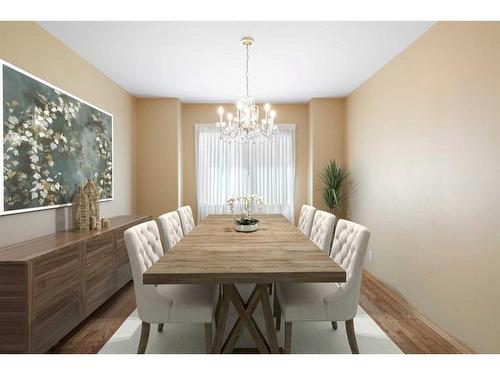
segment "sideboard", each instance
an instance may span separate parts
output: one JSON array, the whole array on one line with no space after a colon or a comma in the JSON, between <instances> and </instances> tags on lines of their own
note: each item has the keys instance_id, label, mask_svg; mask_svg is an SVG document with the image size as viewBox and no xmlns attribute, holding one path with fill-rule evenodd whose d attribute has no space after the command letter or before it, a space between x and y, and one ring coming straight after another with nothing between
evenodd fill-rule
<instances>
[{"instance_id":1,"label":"sideboard","mask_svg":"<svg viewBox=\"0 0 500 375\"><path fill-rule=\"evenodd\" d=\"M0 353L44 353L86 318L132 278L132 274L124 241L123 234L126 229L141 222L151 220L151 216L125 215L111 218L109 227L104 229L82 232L68 230L0 248Z\"/></svg>"}]
</instances>

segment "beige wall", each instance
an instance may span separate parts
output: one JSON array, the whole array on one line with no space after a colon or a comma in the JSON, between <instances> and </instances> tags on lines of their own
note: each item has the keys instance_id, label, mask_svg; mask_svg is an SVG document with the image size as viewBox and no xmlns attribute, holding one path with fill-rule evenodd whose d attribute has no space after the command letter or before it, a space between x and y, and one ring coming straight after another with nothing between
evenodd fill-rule
<instances>
[{"instance_id":1,"label":"beige wall","mask_svg":"<svg viewBox=\"0 0 500 375\"><path fill-rule=\"evenodd\" d=\"M101 203L101 212L104 217L134 212L135 182L134 174L135 166L135 147L134 139L135 99L125 91L44 30L34 22L0 22L0 58L41 78L107 111L114 115L114 131L113 135L114 151L114 180L115 200ZM4 216L0 216L0 246L47 234L67 227L71 216L70 207Z\"/></svg>"},{"instance_id":2,"label":"beige wall","mask_svg":"<svg viewBox=\"0 0 500 375\"><path fill-rule=\"evenodd\" d=\"M178 208L178 165L179 161L178 152L179 147L178 143L180 127L180 113L181 103L176 99L157 99L141 98L137 100L138 156L138 168L137 172L138 182L138 196L137 207L139 213L150 214L156 216Z\"/></svg>"},{"instance_id":3,"label":"beige wall","mask_svg":"<svg viewBox=\"0 0 500 375\"><path fill-rule=\"evenodd\" d=\"M310 147L309 151L310 155L311 173L310 180L312 196L312 204L319 209L328 210L323 200L321 190L322 183L319 177L320 172L329 160L336 159L341 165L345 165L345 154L344 150L346 121L345 114L345 99L325 98L319 98L310 100L309 109L310 133L309 138Z\"/></svg>"},{"instance_id":4,"label":"beige wall","mask_svg":"<svg viewBox=\"0 0 500 375\"><path fill-rule=\"evenodd\" d=\"M197 217L196 192L195 138L195 123L207 123L217 121L217 109L220 104L182 104L182 140L181 144L182 152L182 205L188 204L192 206L195 217ZM309 133L308 128L309 124L308 119L308 104L272 104L277 113L276 123L283 123L296 124L296 171L295 218L297 219L300 213L300 206L308 201L308 139ZM224 107L228 110L232 104L224 104Z\"/></svg>"},{"instance_id":5,"label":"beige wall","mask_svg":"<svg viewBox=\"0 0 500 375\"><path fill-rule=\"evenodd\" d=\"M369 227L372 232L369 246L373 251L373 261L367 263L368 270L400 292L423 313L445 330L480 352L500 352L500 193L500 23L456 23L440 22L347 98L347 161L358 187L351 201L355 220Z\"/></svg>"}]
</instances>

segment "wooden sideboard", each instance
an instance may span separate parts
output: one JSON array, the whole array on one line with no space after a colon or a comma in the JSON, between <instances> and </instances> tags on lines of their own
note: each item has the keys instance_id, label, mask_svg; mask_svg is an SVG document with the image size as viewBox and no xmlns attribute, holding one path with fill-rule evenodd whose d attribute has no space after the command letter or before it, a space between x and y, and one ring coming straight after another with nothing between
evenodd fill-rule
<instances>
[{"instance_id":1,"label":"wooden sideboard","mask_svg":"<svg viewBox=\"0 0 500 375\"><path fill-rule=\"evenodd\" d=\"M132 275L123 236L126 229L141 222L152 220L150 216L128 215L111 218L109 228L84 232L64 231L5 247L0 249L0 353L42 353L47 351L131 279Z\"/></svg>"}]
</instances>

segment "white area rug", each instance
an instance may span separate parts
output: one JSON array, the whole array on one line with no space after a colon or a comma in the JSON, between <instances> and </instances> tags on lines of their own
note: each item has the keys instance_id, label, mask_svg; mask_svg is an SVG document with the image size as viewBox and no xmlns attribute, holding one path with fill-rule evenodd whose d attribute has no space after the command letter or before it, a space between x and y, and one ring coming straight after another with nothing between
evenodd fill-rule
<instances>
[{"instance_id":1,"label":"white area rug","mask_svg":"<svg viewBox=\"0 0 500 375\"><path fill-rule=\"evenodd\" d=\"M330 322L294 322L292 333L292 353L301 353L316 354L320 353L339 354L350 354L344 322L338 322L338 330L333 330ZM165 324L163 332L157 332L157 324L152 325L146 353L166 354L205 353L203 324ZM359 305L355 320L355 328L358 345L361 354L368 353L376 354L397 353L403 353ZM136 353L141 331L141 322L136 309L127 319L100 351L99 354L117 354ZM237 347L255 347L251 338L246 330L238 341ZM227 333L231 329L238 315L232 306L226 327ZM265 328L262 318L262 311L259 304L254 316L265 336ZM283 347L284 323L278 334L279 345Z\"/></svg>"}]
</instances>

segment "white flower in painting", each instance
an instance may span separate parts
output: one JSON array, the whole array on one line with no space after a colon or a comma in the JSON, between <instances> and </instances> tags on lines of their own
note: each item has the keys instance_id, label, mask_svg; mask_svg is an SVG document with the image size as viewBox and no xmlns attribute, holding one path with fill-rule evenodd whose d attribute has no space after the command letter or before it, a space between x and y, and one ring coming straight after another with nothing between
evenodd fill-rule
<instances>
[{"instance_id":1,"label":"white flower in painting","mask_svg":"<svg viewBox=\"0 0 500 375\"><path fill-rule=\"evenodd\" d=\"M31 193L31 197L32 201L33 199L37 199L38 197L38 192L34 191L32 191Z\"/></svg>"},{"instance_id":2,"label":"white flower in painting","mask_svg":"<svg viewBox=\"0 0 500 375\"><path fill-rule=\"evenodd\" d=\"M53 160L49 160L48 163L49 166L52 167L54 166L54 161Z\"/></svg>"},{"instance_id":3,"label":"white flower in painting","mask_svg":"<svg viewBox=\"0 0 500 375\"><path fill-rule=\"evenodd\" d=\"M17 156L19 155L19 153L17 149L14 149L13 152L14 155Z\"/></svg>"},{"instance_id":4,"label":"white flower in painting","mask_svg":"<svg viewBox=\"0 0 500 375\"><path fill-rule=\"evenodd\" d=\"M13 116L9 116L8 118L8 122L14 125L17 125L19 122L20 121L16 118L18 117Z\"/></svg>"},{"instance_id":5,"label":"white flower in painting","mask_svg":"<svg viewBox=\"0 0 500 375\"><path fill-rule=\"evenodd\" d=\"M54 186L55 190L59 190L61 186L60 186L59 182L56 182Z\"/></svg>"},{"instance_id":6,"label":"white flower in painting","mask_svg":"<svg viewBox=\"0 0 500 375\"><path fill-rule=\"evenodd\" d=\"M32 163L35 163L39 161L39 159L38 155L33 154L33 156L32 154L29 158L31 159Z\"/></svg>"},{"instance_id":7,"label":"white flower in painting","mask_svg":"<svg viewBox=\"0 0 500 375\"><path fill-rule=\"evenodd\" d=\"M48 196L48 192L46 190L42 190L40 193L41 197L46 198Z\"/></svg>"},{"instance_id":8,"label":"white flower in painting","mask_svg":"<svg viewBox=\"0 0 500 375\"><path fill-rule=\"evenodd\" d=\"M52 142L51 141L50 146L51 150L55 150L57 147L56 143Z\"/></svg>"},{"instance_id":9,"label":"white flower in painting","mask_svg":"<svg viewBox=\"0 0 500 375\"><path fill-rule=\"evenodd\" d=\"M13 166L16 166L20 163L16 160L14 160L12 163Z\"/></svg>"},{"instance_id":10,"label":"white flower in painting","mask_svg":"<svg viewBox=\"0 0 500 375\"><path fill-rule=\"evenodd\" d=\"M34 174L33 177L33 178L37 180L41 178L41 176L38 172Z\"/></svg>"},{"instance_id":11,"label":"white flower in painting","mask_svg":"<svg viewBox=\"0 0 500 375\"><path fill-rule=\"evenodd\" d=\"M96 171L94 174L95 179L96 178L98 177L98 173Z\"/></svg>"},{"instance_id":12,"label":"white flower in painting","mask_svg":"<svg viewBox=\"0 0 500 375\"><path fill-rule=\"evenodd\" d=\"M32 163L30 164L30 168L34 170L35 168L36 170L36 165Z\"/></svg>"},{"instance_id":13,"label":"white flower in painting","mask_svg":"<svg viewBox=\"0 0 500 375\"><path fill-rule=\"evenodd\" d=\"M31 137L32 135L32 134L28 129L27 131L26 129L25 134L27 137Z\"/></svg>"}]
</instances>

